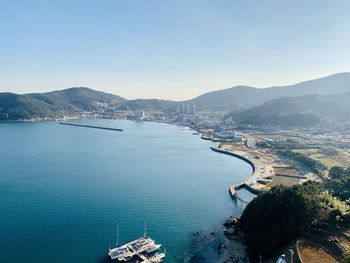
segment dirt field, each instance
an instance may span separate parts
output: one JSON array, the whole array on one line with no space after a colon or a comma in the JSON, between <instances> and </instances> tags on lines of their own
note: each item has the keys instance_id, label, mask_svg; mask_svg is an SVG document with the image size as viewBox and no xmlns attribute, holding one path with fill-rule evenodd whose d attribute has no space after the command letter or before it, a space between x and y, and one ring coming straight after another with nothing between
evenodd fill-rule
<instances>
[{"instance_id":1,"label":"dirt field","mask_svg":"<svg viewBox=\"0 0 350 263\"><path fill-rule=\"evenodd\" d=\"M274 163L276 157L271 155L272 154L267 154L261 151L253 150L247 147L243 144L239 143L230 143L232 144L225 143L221 143L219 147L223 149L234 151L240 151L245 152L254 157L255 159L258 163Z\"/></svg>"},{"instance_id":2,"label":"dirt field","mask_svg":"<svg viewBox=\"0 0 350 263\"><path fill-rule=\"evenodd\" d=\"M291 167L275 166L274 169L274 173L277 175L284 175L294 177L299 177L303 175L295 168Z\"/></svg>"},{"instance_id":3,"label":"dirt field","mask_svg":"<svg viewBox=\"0 0 350 263\"><path fill-rule=\"evenodd\" d=\"M298 184L299 180L298 178L292 177L288 177L284 176L276 175L271 182L271 183L268 184L269 187L273 187L279 185L292 186L296 184Z\"/></svg>"},{"instance_id":4,"label":"dirt field","mask_svg":"<svg viewBox=\"0 0 350 263\"><path fill-rule=\"evenodd\" d=\"M313 159L318 160L326 166L329 167L337 166L348 167L350 166L350 154L347 152L341 149L327 148L324 148L320 149L301 149L293 150L294 152L298 152L304 154L309 157Z\"/></svg>"},{"instance_id":5,"label":"dirt field","mask_svg":"<svg viewBox=\"0 0 350 263\"><path fill-rule=\"evenodd\" d=\"M298 240L297 245L298 251L302 262L307 263L336 263L339 262L335 259L322 248L316 244L310 241L306 240Z\"/></svg>"},{"instance_id":6,"label":"dirt field","mask_svg":"<svg viewBox=\"0 0 350 263\"><path fill-rule=\"evenodd\" d=\"M299 183L300 177L302 177L302 175L297 169L289 167L274 167L274 172L275 176L269 185L267 186L271 187L279 185L292 186Z\"/></svg>"}]
</instances>

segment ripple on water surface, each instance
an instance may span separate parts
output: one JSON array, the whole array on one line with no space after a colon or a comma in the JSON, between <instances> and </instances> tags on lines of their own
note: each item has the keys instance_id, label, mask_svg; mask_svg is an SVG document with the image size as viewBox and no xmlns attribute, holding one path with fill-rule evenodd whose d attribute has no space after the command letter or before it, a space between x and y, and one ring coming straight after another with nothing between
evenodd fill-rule
<instances>
[{"instance_id":1,"label":"ripple on water surface","mask_svg":"<svg viewBox=\"0 0 350 263\"><path fill-rule=\"evenodd\" d=\"M156 123L138 123L127 121L101 120L85 120L76 122L122 128L123 132L64 126L54 122L28 123L0 123L0 257L3 262L21 262L24 258L28 262L104 262L109 244L115 244L116 224L119 224L121 241L128 241L142 235L144 222L147 222L150 235L165 246L168 254L165 262L181 262L189 252L194 232L201 231L205 234L215 228L228 216L241 213L241 207L234 204L228 193L228 186L250 175L251 169L249 165L235 158L213 152L208 148L213 144L193 135L191 129Z\"/></svg>"}]
</instances>

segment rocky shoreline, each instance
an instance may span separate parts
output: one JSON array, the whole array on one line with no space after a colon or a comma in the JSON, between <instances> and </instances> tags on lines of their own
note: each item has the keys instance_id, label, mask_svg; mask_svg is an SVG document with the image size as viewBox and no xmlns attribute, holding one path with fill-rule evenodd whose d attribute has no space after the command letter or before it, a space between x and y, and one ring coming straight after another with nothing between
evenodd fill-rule
<instances>
[{"instance_id":1,"label":"rocky shoreline","mask_svg":"<svg viewBox=\"0 0 350 263\"><path fill-rule=\"evenodd\" d=\"M226 246L225 256L223 262L223 263L236 262L249 262L248 257L246 251L246 246L244 243L244 239L243 234L239 227L239 218L237 217L232 216L226 220L223 224L223 225L225 229L224 231L224 235L226 239L226 243L225 248Z\"/></svg>"}]
</instances>

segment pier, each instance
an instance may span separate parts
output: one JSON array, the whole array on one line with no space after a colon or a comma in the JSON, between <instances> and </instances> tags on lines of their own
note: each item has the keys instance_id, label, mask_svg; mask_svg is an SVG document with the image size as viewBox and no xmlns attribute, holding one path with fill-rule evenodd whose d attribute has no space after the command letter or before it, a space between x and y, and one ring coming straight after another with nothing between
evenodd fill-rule
<instances>
[{"instance_id":1,"label":"pier","mask_svg":"<svg viewBox=\"0 0 350 263\"><path fill-rule=\"evenodd\" d=\"M128 262L133 259L137 258L139 263L157 263L162 262L166 255L165 252L154 252L159 250L160 245L156 245L155 241L145 236L130 242L123 245L109 250L108 254L111 260L119 262Z\"/></svg>"},{"instance_id":2,"label":"pier","mask_svg":"<svg viewBox=\"0 0 350 263\"><path fill-rule=\"evenodd\" d=\"M107 130L116 131L122 132L123 130L118 128L114 128L98 126L91 125L79 124L63 122L59 122L59 124L64 125L80 127L90 128L99 129Z\"/></svg>"},{"instance_id":3,"label":"pier","mask_svg":"<svg viewBox=\"0 0 350 263\"><path fill-rule=\"evenodd\" d=\"M244 183L240 183L229 187L229 190L231 197L239 201L243 204L247 204L246 205L250 202L248 202L238 196L238 194L236 190L238 190L244 187L245 187Z\"/></svg>"},{"instance_id":4,"label":"pier","mask_svg":"<svg viewBox=\"0 0 350 263\"><path fill-rule=\"evenodd\" d=\"M162 262L167 253L159 251L162 244L156 244L154 240L147 236L146 223L145 226L145 232L143 237L137 239L120 246L118 246L119 240L119 228L117 224L117 247L113 248L114 249L109 248L108 255L111 260L119 262L133 262L146 263L158 263Z\"/></svg>"}]
</instances>

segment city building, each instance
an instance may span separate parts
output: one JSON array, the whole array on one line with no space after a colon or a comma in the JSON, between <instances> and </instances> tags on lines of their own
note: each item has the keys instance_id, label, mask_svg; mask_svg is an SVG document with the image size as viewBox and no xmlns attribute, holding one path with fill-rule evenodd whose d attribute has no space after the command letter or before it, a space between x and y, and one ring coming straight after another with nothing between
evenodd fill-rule
<instances>
[{"instance_id":1,"label":"city building","mask_svg":"<svg viewBox=\"0 0 350 263\"><path fill-rule=\"evenodd\" d=\"M196 111L196 104L194 103L178 103L177 106L177 111L176 109L177 114L194 114Z\"/></svg>"},{"instance_id":2,"label":"city building","mask_svg":"<svg viewBox=\"0 0 350 263\"><path fill-rule=\"evenodd\" d=\"M144 119L145 117L145 111L143 110L135 110L135 112L134 112L136 120L140 121Z\"/></svg>"},{"instance_id":3,"label":"city building","mask_svg":"<svg viewBox=\"0 0 350 263\"><path fill-rule=\"evenodd\" d=\"M215 136L223 139L228 139L236 141L242 141L242 136L237 134L233 131L218 131L220 132L215 132Z\"/></svg>"}]
</instances>

